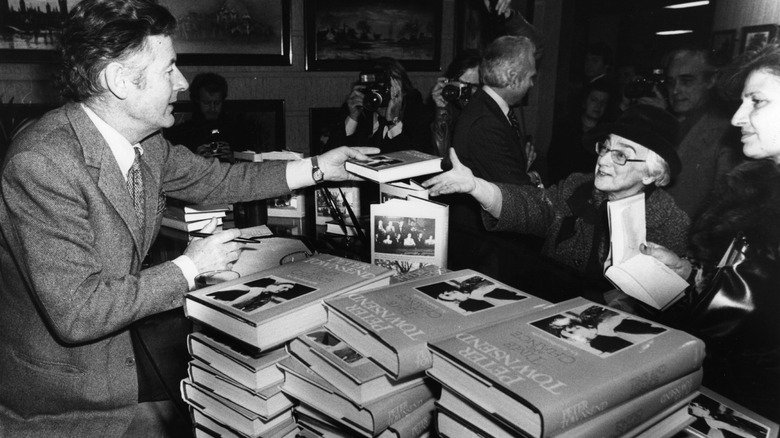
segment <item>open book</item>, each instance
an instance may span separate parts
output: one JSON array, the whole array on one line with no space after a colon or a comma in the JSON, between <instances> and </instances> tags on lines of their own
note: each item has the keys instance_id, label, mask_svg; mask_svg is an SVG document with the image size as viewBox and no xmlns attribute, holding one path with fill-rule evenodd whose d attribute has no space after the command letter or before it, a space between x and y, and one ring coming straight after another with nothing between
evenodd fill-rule
<instances>
[{"instance_id":1,"label":"open book","mask_svg":"<svg viewBox=\"0 0 780 438\"><path fill-rule=\"evenodd\" d=\"M611 244L610 253L605 264L605 276L621 291L657 309L665 309L683 296L683 292L688 286L687 282L656 258L640 253L639 246L646 241L645 194L641 193L636 195L616 201L608 201L608 209Z\"/></svg>"}]
</instances>

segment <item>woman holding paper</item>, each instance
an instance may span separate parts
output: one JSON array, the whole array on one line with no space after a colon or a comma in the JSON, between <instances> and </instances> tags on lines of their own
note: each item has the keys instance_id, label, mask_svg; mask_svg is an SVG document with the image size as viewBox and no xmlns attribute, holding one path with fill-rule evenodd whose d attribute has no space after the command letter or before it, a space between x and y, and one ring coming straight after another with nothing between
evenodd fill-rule
<instances>
[{"instance_id":1,"label":"woman holding paper","mask_svg":"<svg viewBox=\"0 0 780 438\"><path fill-rule=\"evenodd\" d=\"M608 200L615 201L641 193L645 193L647 238L683 253L686 247L689 218L660 187L667 185L682 166L675 151L677 122L668 112L646 105L638 105L626 111L613 123L592 131L589 138L594 149L594 174L573 174L556 185L545 188L528 185L494 184L477 177L459 161L454 151L449 150L454 169L423 182L433 196L455 193L468 193L480 203L483 209L483 222L489 231L508 231L545 237L541 253L551 261L542 269L534 270L538 278L529 279L528 290L554 302L580 294L604 303L602 293L613 288L603 276L604 264L608 254L610 242L606 208Z\"/></svg>"},{"instance_id":2,"label":"woman holding paper","mask_svg":"<svg viewBox=\"0 0 780 438\"><path fill-rule=\"evenodd\" d=\"M742 298L732 312L718 316L719 332L704 324L697 324L689 329L707 341L704 384L711 389L775 421L780 421L780 328L777 319L780 314L780 193L780 45L776 42L755 51L744 54L724 76L726 88L735 88L735 94L740 93L741 105L732 117L731 124L741 129L744 156L754 159L736 167L722 179L711 197L711 201L691 229L693 260L679 257L680 252L660 242L650 243L642 251L657 258L689 281L696 292L704 292L717 286L724 292L731 290L733 297ZM733 272L740 275L739 290L727 287L712 275L734 238L741 234L748 244L744 260Z\"/></svg>"}]
</instances>

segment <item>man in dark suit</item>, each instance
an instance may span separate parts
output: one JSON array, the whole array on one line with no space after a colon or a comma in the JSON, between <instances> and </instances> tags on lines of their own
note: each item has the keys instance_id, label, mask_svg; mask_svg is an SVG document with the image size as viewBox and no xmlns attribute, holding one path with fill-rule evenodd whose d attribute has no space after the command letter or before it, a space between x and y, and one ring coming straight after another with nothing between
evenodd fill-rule
<instances>
[{"instance_id":1,"label":"man in dark suit","mask_svg":"<svg viewBox=\"0 0 780 438\"><path fill-rule=\"evenodd\" d=\"M138 364L130 330L134 323L149 316L181 307L197 273L228 268L238 257L239 245L231 240L242 234L237 228L192 241L179 259L142 269L142 261L160 229L166 194L191 203L234 202L276 197L323 180L348 180L343 164L348 157L368 158L360 152L378 152L373 148L361 149L340 148L311 159L289 162L243 163L234 165L200 157L181 146L173 146L162 137L160 129L173 125L172 104L188 84L176 66L172 38L177 24L170 12L153 0L83 0L72 9L62 32L62 93L70 102L46 115L19 135L6 156L0 181L0 435L18 437L78 437L171 436L158 415L159 402L139 402ZM205 231L214 232L215 221Z\"/></svg>"},{"instance_id":2,"label":"man in dark suit","mask_svg":"<svg viewBox=\"0 0 780 438\"><path fill-rule=\"evenodd\" d=\"M529 162L524 146L524 135L517 124L512 108L520 103L533 83L536 72L535 63L535 46L528 38L520 36L505 36L497 38L487 49L480 65L480 75L483 85L474 95L457 120L453 138L453 146L461 161L471 169L474 174L490 182L520 185L533 184L528 174ZM452 269L470 268L513 285L518 285L515 274L518 270L517 258L534 251L528 239L496 233L488 233L482 224L479 205L470 198L459 195L454 195L446 200L450 205L450 229L449 264Z\"/></svg>"}]
</instances>

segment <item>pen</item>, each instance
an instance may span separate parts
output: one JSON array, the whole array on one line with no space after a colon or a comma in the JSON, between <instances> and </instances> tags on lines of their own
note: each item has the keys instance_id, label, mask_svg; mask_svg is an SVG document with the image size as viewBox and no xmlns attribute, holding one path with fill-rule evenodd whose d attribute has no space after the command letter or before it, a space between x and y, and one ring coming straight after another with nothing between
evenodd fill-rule
<instances>
[{"instance_id":1,"label":"pen","mask_svg":"<svg viewBox=\"0 0 780 438\"><path fill-rule=\"evenodd\" d=\"M263 238L263 236L257 236L252 238L238 237L231 240L232 241L240 243L260 243L258 239ZM190 235L194 237L208 237L214 235L210 233L198 232L190 232ZM272 237L271 235L267 237Z\"/></svg>"}]
</instances>

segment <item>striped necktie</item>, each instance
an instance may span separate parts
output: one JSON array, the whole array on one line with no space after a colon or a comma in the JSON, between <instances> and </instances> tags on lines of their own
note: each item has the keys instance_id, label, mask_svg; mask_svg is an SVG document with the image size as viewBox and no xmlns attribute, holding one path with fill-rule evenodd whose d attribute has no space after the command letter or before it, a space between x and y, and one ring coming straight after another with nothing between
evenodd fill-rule
<instances>
[{"instance_id":1,"label":"striped necktie","mask_svg":"<svg viewBox=\"0 0 780 438\"><path fill-rule=\"evenodd\" d=\"M133 200L134 208L140 225L143 227L144 223L144 217L145 203L141 163L141 151L139 147L134 147L135 154L135 158L131 167L128 172L127 179L127 188Z\"/></svg>"},{"instance_id":2,"label":"striped necktie","mask_svg":"<svg viewBox=\"0 0 780 438\"><path fill-rule=\"evenodd\" d=\"M513 110L510 109L507 114L507 116L519 139L523 139L522 132L522 131L519 123L515 115Z\"/></svg>"}]
</instances>

